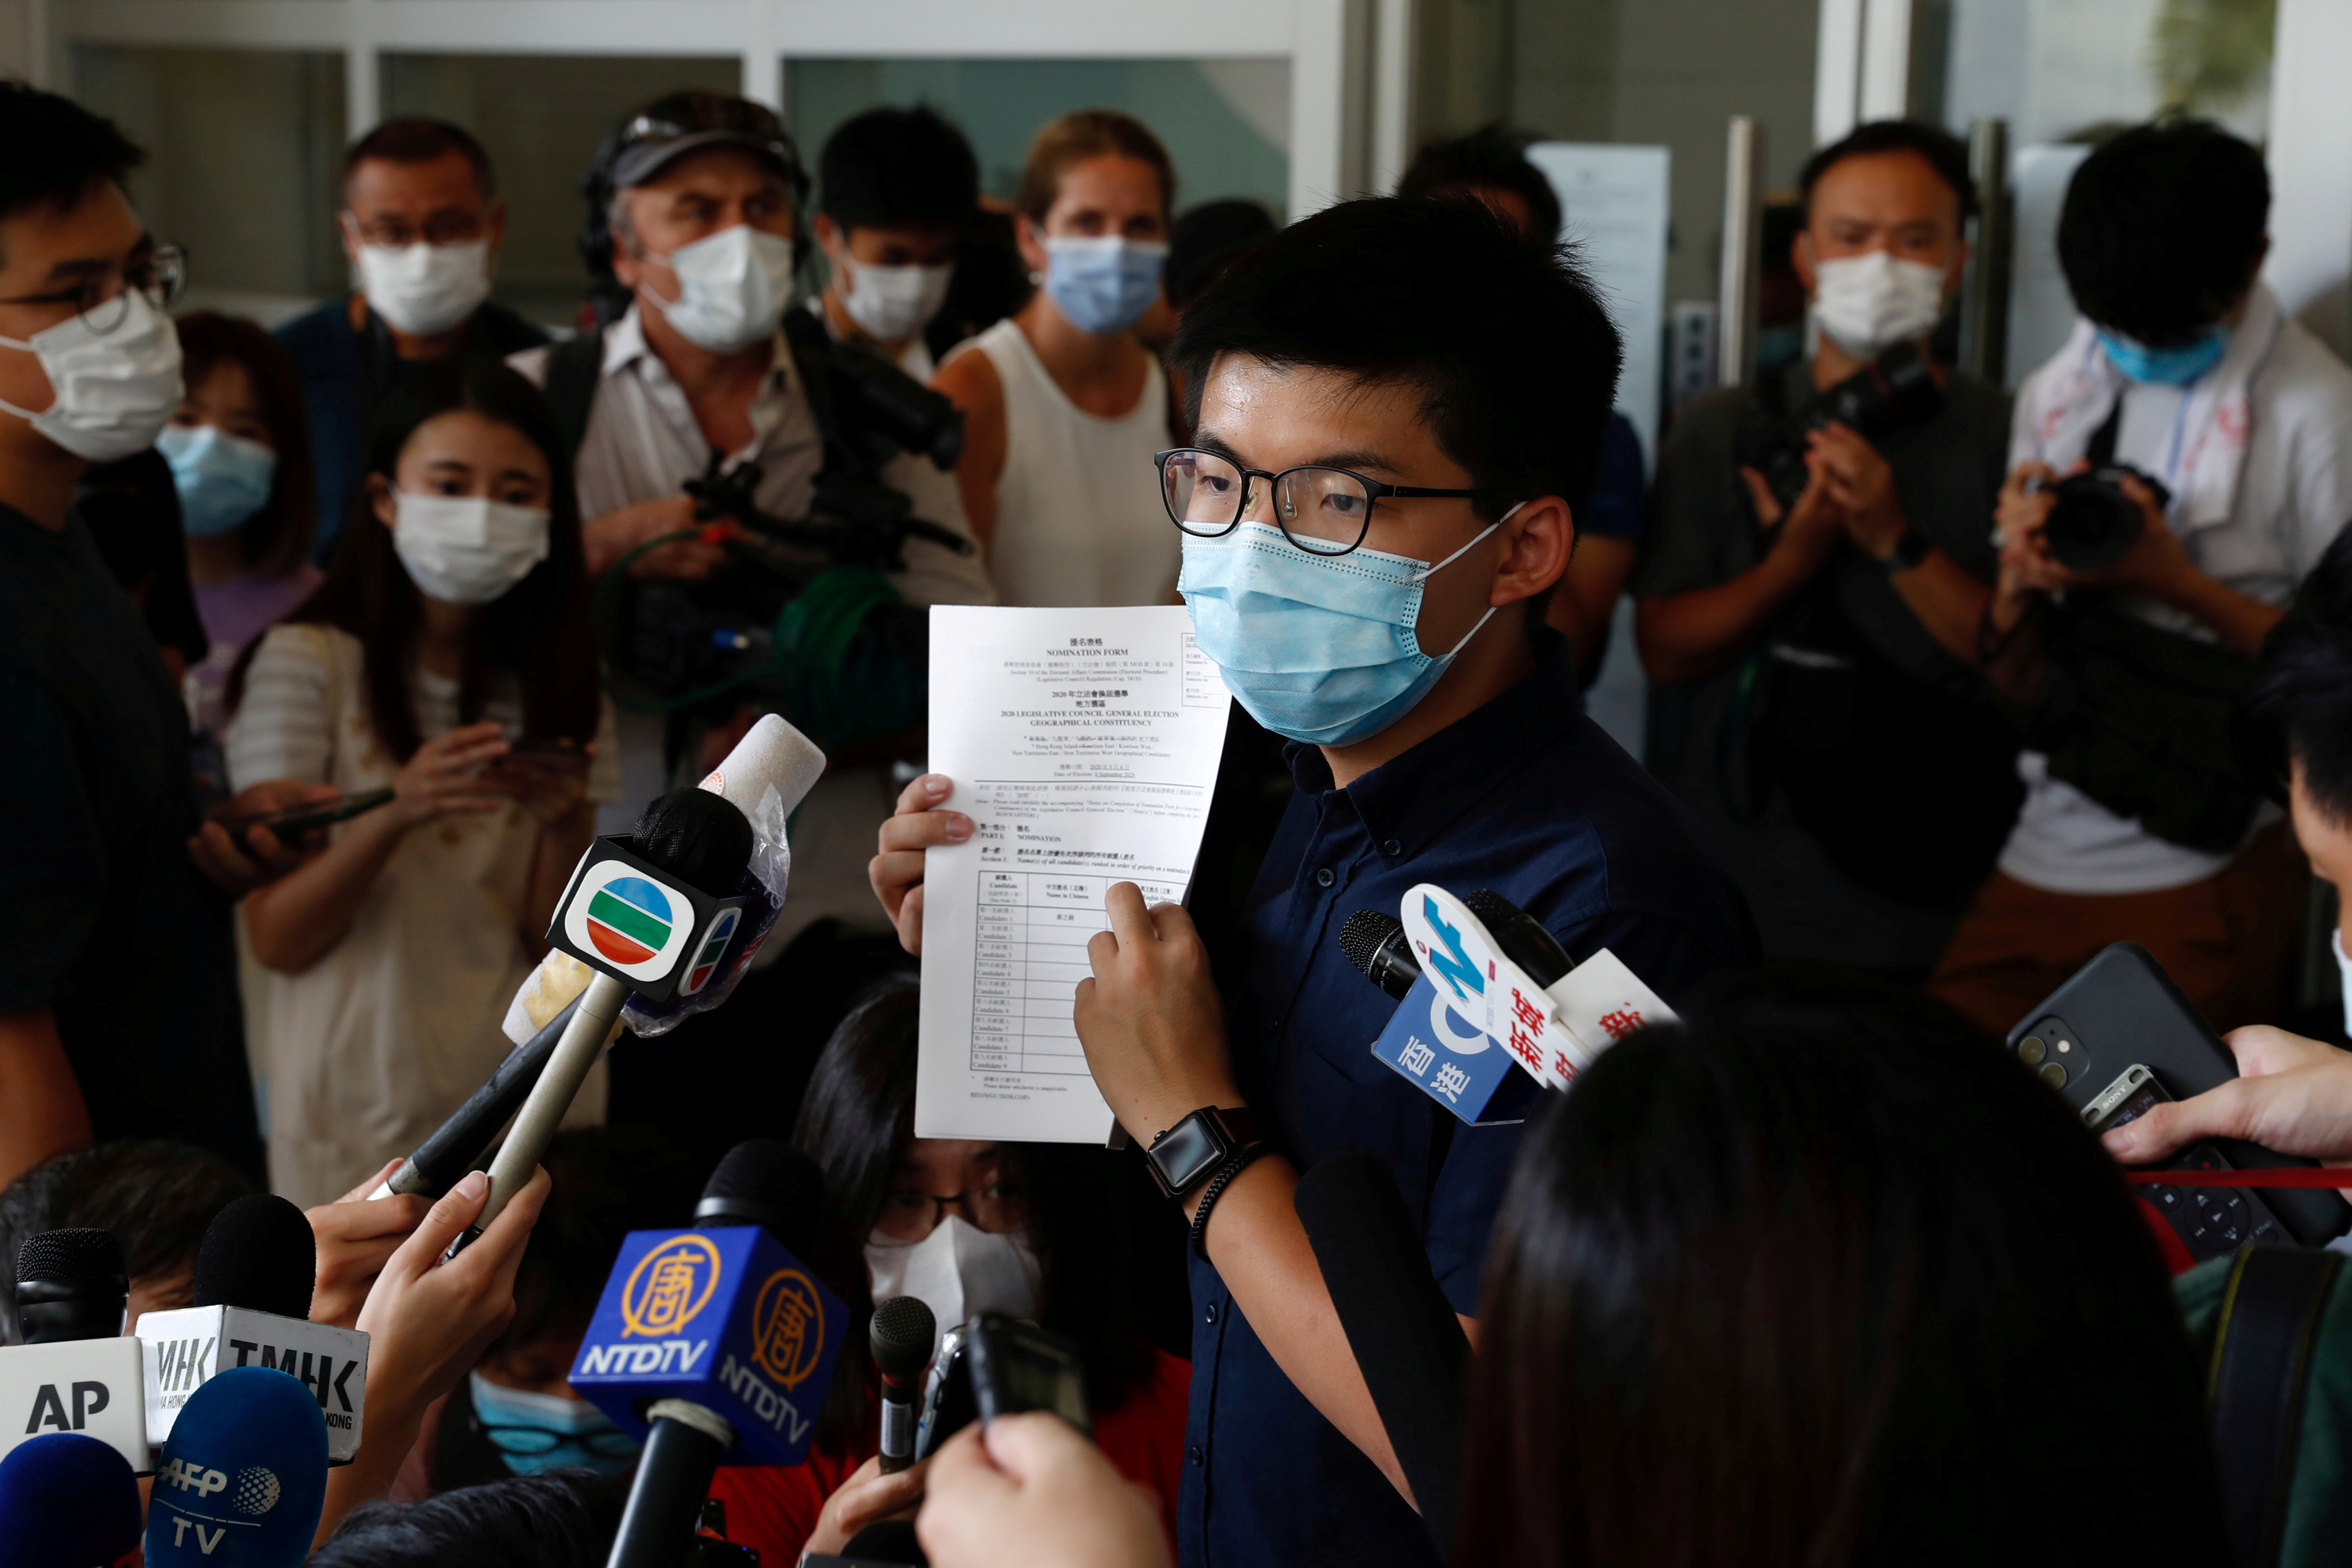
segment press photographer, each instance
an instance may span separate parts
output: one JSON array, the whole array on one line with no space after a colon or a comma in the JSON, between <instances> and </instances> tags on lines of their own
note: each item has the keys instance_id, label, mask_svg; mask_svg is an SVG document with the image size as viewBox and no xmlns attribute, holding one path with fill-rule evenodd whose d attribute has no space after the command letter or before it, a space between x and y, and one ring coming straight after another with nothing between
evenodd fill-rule
<instances>
[{"instance_id":1,"label":"press photographer","mask_svg":"<svg viewBox=\"0 0 2352 1568\"><path fill-rule=\"evenodd\" d=\"M1820 331L1811 357L1685 406L1662 446L1650 531L1633 580L1640 652L1653 680L1649 763L1709 824L1751 899L1768 952L1916 978L1932 965L2014 811L2013 737L1969 666L1996 561L1988 529L2004 467L2008 401L2002 391L1937 363L1932 336L1956 294L1969 253L1963 229L1976 202L1963 146L1945 132L1906 121L1868 123L1811 157L1801 177L1805 213L1792 256Z\"/></svg>"},{"instance_id":2,"label":"press photographer","mask_svg":"<svg viewBox=\"0 0 2352 1568\"><path fill-rule=\"evenodd\" d=\"M2219 1029L2272 1020L2303 901L2292 843L2242 762L2231 710L2265 636L2352 510L2352 374L2256 279L2268 247L2269 181L2258 149L2209 123L2184 121L2138 128L2101 145L2074 174L2061 216L2058 254L2081 318L2065 345L2021 386L1999 518L2002 574L1981 637L1990 675L2035 714L2018 768L2028 793L1997 866L1938 965L1930 987L1987 1029L2004 1030L2107 943L2128 939L2143 945Z\"/></svg>"},{"instance_id":3,"label":"press photographer","mask_svg":"<svg viewBox=\"0 0 2352 1568\"><path fill-rule=\"evenodd\" d=\"M790 1016L809 1018L804 1040L763 1030L744 1070L803 1075L856 984L876 971L863 931L882 930L866 889L862 848L893 798L881 747L841 765L844 743L887 737L922 721L920 606L993 598L950 472L961 430L950 409L877 355L832 342L816 314L790 309L808 184L796 150L772 111L743 99L688 91L656 100L610 133L584 183L590 206L581 250L603 280L629 301L606 327L512 362L546 388L561 421L578 436L575 471L601 625L623 700L618 745L624 788L601 827L624 832L644 803L676 782L692 782L761 708L773 708L822 741L837 763L803 803L793 822L792 897L768 945L805 978ZM692 1116L648 1115L721 1142L757 1128L709 1128L706 1095L675 1085ZM722 548L696 531L723 520L734 541ZM761 1101L760 1078L743 1080L746 1105Z\"/></svg>"}]
</instances>

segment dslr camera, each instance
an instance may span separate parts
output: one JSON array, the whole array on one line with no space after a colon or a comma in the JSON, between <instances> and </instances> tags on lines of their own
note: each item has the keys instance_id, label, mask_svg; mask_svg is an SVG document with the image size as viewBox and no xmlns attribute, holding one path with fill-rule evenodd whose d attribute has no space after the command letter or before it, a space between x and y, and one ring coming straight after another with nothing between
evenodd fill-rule
<instances>
[{"instance_id":1,"label":"dslr camera","mask_svg":"<svg viewBox=\"0 0 2352 1568\"><path fill-rule=\"evenodd\" d=\"M1759 471L1785 512L1801 495L1810 478L1805 460L1809 434L1834 424L1845 424L1874 446L1899 429L1932 418L1944 405L1944 394L1930 365L1915 344L1906 342L1891 348L1857 374L1822 391L1794 416L1742 433L1740 460Z\"/></svg>"},{"instance_id":2,"label":"dslr camera","mask_svg":"<svg viewBox=\"0 0 2352 1568\"><path fill-rule=\"evenodd\" d=\"M2169 503L2170 492L2159 480L2128 464L2110 463L2053 481L2037 481L2035 488L2054 499L2043 532L2053 556L2068 568L2080 572L2095 572L2113 565L2126 553L2144 528L2141 507L2122 489L2122 479L2135 478L2153 492L2159 509Z\"/></svg>"}]
</instances>

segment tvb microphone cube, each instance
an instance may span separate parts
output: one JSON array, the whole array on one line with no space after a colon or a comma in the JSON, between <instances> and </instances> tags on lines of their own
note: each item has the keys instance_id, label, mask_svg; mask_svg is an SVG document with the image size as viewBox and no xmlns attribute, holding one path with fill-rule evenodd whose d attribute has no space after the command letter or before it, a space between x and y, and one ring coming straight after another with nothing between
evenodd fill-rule
<instances>
[{"instance_id":1,"label":"tvb microphone cube","mask_svg":"<svg viewBox=\"0 0 2352 1568\"><path fill-rule=\"evenodd\" d=\"M749 1226L631 1234L625 1243L570 1376L575 1389L624 1429L643 1440L651 1428L644 1412L656 1399L679 1399L698 1405L727 1420L738 1436L721 1463L780 1467L803 1462L849 1318L842 1303L763 1228Z\"/></svg>"},{"instance_id":2,"label":"tvb microphone cube","mask_svg":"<svg viewBox=\"0 0 2352 1568\"><path fill-rule=\"evenodd\" d=\"M148 1442L160 1446L168 1440L183 1410L200 1388L220 1374L246 1366L284 1372L312 1393L325 1425L328 1461L338 1465L351 1462L361 1445L369 1342L367 1333L233 1306L214 1305L142 1314L133 1330L146 1352L143 1384L144 1416Z\"/></svg>"},{"instance_id":3,"label":"tvb microphone cube","mask_svg":"<svg viewBox=\"0 0 2352 1568\"><path fill-rule=\"evenodd\" d=\"M654 1003L698 993L718 977L728 943L745 917L745 896L713 897L638 855L625 836L597 837L579 863L546 932L546 941Z\"/></svg>"},{"instance_id":4,"label":"tvb microphone cube","mask_svg":"<svg viewBox=\"0 0 2352 1568\"><path fill-rule=\"evenodd\" d=\"M79 1433L106 1444L122 1456L137 1473L152 1469L144 1412L142 1345L135 1338L117 1337L0 1348L0 1458L30 1439L56 1433Z\"/></svg>"}]
</instances>

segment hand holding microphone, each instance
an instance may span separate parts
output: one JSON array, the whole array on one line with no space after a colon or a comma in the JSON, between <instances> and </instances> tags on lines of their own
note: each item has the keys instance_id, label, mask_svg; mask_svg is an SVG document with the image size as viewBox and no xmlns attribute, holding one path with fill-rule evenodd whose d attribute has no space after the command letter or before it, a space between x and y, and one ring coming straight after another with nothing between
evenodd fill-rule
<instances>
[{"instance_id":1,"label":"hand holding microphone","mask_svg":"<svg viewBox=\"0 0 2352 1568\"><path fill-rule=\"evenodd\" d=\"M345 1328L354 1327L369 1293L386 1264L428 1215L432 1200L428 1196L391 1194L382 1189L407 1162L395 1161L332 1204L319 1205L304 1212L313 1235L315 1267L310 1318L313 1322Z\"/></svg>"}]
</instances>

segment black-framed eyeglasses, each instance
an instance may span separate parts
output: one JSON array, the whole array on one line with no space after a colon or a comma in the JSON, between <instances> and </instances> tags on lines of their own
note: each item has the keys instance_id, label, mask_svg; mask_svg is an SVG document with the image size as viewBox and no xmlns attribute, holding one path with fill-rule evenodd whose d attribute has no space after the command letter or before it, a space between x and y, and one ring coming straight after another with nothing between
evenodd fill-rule
<instances>
[{"instance_id":1,"label":"black-framed eyeglasses","mask_svg":"<svg viewBox=\"0 0 2352 1568\"><path fill-rule=\"evenodd\" d=\"M1349 469L1323 466L1301 466L1276 472L1244 468L1223 456L1198 448L1177 448L1156 453L1163 500L1171 518L1181 531L1195 537L1214 538L1232 532L1249 514L1255 482L1263 480L1272 500L1273 521L1293 545L1318 556L1341 556L1360 548L1367 535L1375 501L1385 499L1499 499L1477 489L1402 486L1375 481Z\"/></svg>"},{"instance_id":2,"label":"black-framed eyeglasses","mask_svg":"<svg viewBox=\"0 0 2352 1568\"><path fill-rule=\"evenodd\" d=\"M983 1230L995 1231L1005 1226L1020 1198L1021 1188L1000 1178L956 1194L940 1195L909 1187L886 1191L877 1226L886 1236L910 1242L929 1236L945 1217L950 1206L960 1210L968 1222Z\"/></svg>"},{"instance_id":3,"label":"black-framed eyeglasses","mask_svg":"<svg viewBox=\"0 0 2352 1568\"><path fill-rule=\"evenodd\" d=\"M102 335L117 329L128 316L130 296L134 289L143 294L158 310L166 309L180 297L186 281L187 254L182 246L157 246L125 268L119 287L112 287L112 280L93 278L75 287L37 294L0 299L0 305L69 305L92 332Z\"/></svg>"},{"instance_id":4,"label":"black-framed eyeglasses","mask_svg":"<svg viewBox=\"0 0 2352 1568\"><path fill-rule=\"evenodd\" d=\"M544 1455L568 1444L575 1444L597 1458L625 1458L636 1456L642 1446L625 1432L604 1426L583 1434L563 1434L541 1427L484 1425L479 1428L502 1453L522 1456Z\"/></svg>"}]
</instances>

